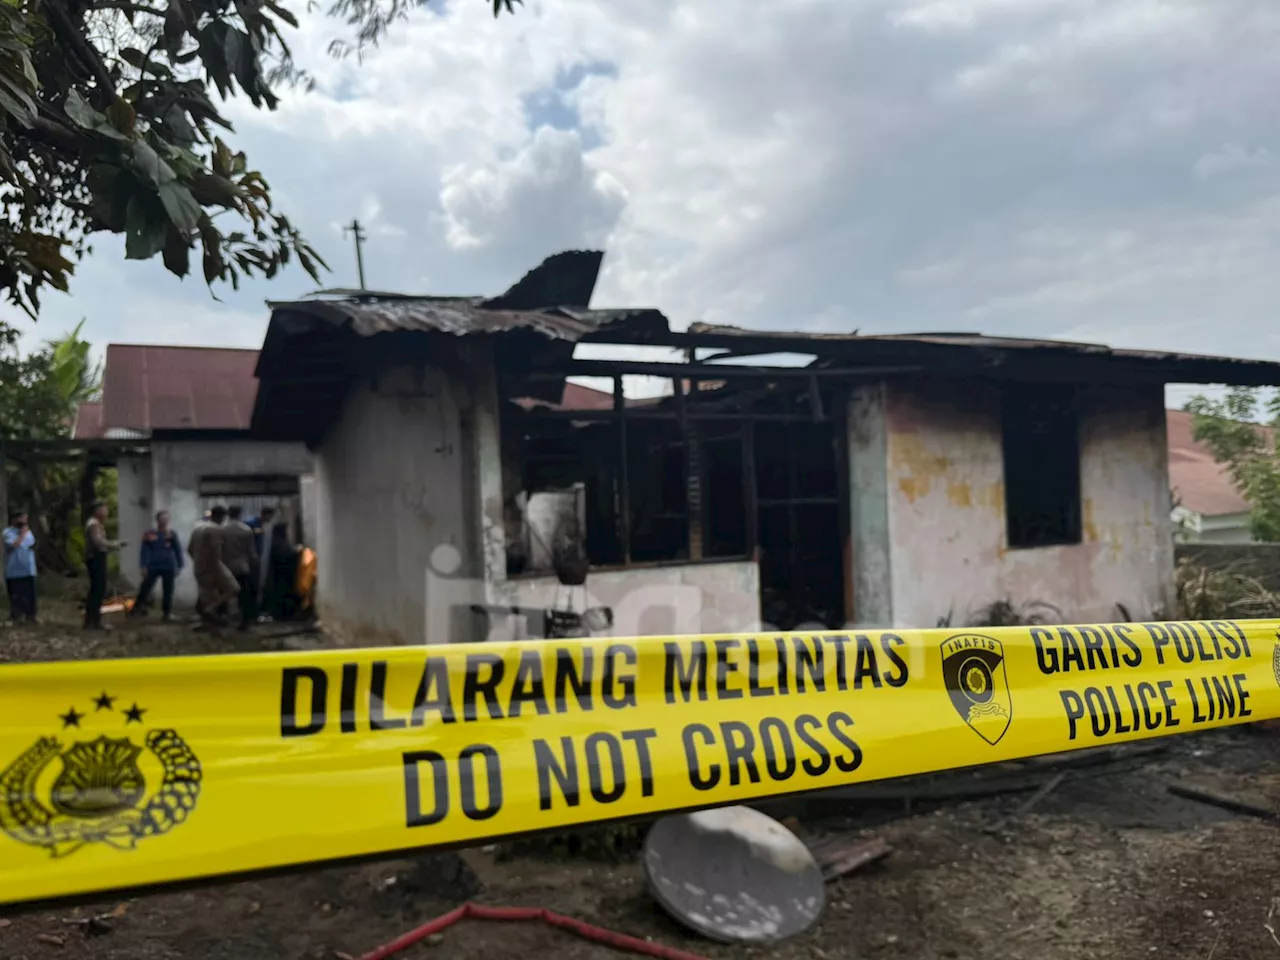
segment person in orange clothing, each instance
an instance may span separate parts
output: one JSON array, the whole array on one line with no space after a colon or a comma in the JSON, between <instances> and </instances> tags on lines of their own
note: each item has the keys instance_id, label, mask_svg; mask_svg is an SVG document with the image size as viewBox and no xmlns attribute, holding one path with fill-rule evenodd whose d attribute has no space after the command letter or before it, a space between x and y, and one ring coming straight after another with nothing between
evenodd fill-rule
<instances>
[{"instance_id":1,"label":"person in orange clothing","mask_svg":"<svg viewBox=\"0 0 1280 960\"><path fill-rule=\"evenodd\" d=\"M304 620L311 622L317 618L314 604L317 575L317 558L315 552L303 544L298 549L298 567L295 582L295 590L298 600L298 609Z\"/></svg>"}]
</instances>

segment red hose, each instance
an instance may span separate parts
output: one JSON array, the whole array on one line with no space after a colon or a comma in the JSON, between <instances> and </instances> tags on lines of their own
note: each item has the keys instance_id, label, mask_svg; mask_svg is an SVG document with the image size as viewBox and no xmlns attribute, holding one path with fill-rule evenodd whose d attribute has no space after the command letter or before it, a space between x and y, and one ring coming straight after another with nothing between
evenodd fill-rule
<instances>
[{"instance_id":1,"label":"red hose","mask_svg":"<svg viewBox=\"0 0 1280 960\"><path fill-rule=\"evenodd\" d=\"M538 920L586 939L620 950L664 960L707 960L704 957L595 926L542 908L528 907L491 907L468 902L444 915L438 917L363 955L359 960L383 960L430 936L466 918L501 921L523 921Z\"/></svg>"}]
</instances>

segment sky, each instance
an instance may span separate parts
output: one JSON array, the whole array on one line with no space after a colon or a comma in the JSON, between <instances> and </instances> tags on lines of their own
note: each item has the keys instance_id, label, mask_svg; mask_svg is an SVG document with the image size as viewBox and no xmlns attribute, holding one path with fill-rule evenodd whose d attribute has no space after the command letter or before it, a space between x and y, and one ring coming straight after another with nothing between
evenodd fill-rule
<instances>
[{"instance_id":1,"label":"sky","mask_svg":"<svg viewBox=\"0 0 1280 960\"><path fill-rule=\"evenodd\" d=\"M348 27L317 10L290 36L296 57L317 79L313 91L287 90L278 111L257 113L244 99L228 103L237 145L266 176L280 205L334 268L323 286L355 286L355 259L341 226L356 217L366 226L365 263L370 288L441 294L495 294L552 252L585 246L608 252L593 306L657 306L680 328L694 319L759 328L878 332L959 330L1280 360L1280 139L1279 5L1270 0L780 0L760 5L659 0L534 0L495 20L489 0L433 0L364 57L335 60L325 51ZM36 328L4 305L0 317L27 329L29 342L63 332L83 317L92 341L258 347L269 319L265 300L293 298L317 286L299 269L213 297L200 278L175 279L156 261L126 262L119 239L99 237L66 296L50 293Z\"/></svg>"}]
</instances>

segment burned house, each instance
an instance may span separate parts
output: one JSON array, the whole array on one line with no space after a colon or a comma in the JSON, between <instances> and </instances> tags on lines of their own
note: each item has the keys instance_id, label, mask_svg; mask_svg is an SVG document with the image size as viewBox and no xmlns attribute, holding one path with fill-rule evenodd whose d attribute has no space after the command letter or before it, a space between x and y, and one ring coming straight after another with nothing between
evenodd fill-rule
<instances>
[{"instance_id":1,"label":"burned house","mask_svg":"<svg viewBox=\"0 0 1280 960\"><path fill-rule=\"evenodd\" d=\"M1173 560L1163 390L1166 382L1280 384L1278 364L1110 349L1099 345L948 334L883 335L783 333L697 325L676 333L657 309L589 309L601 254L576 251L551 258L498 298L449 298L367 294L275 304L259 363L254 428L260 435L309 444L316 457L316 531L324 614L399 642L475 640L487 632L456 611L526 610L577 602L554 572L558 559L573 555L590 566L584 594L615 612L615 633L700 632L847 623L925 626L981 620L992 603L1049 605L1063 620L1088 621L1171 612ZM575 358L581 343L670 347L672 363ZM622 378L634 375L668 379L671 395L643 402L625 397ZM613 394L585 389L570 377L609 378Z\"/></svg>"}]
</instances>

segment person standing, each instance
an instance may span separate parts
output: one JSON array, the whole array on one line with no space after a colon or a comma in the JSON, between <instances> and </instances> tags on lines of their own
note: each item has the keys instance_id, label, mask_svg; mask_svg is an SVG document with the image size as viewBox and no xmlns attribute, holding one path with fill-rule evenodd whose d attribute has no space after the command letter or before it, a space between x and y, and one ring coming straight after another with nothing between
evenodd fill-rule
<instances>
[{"instance_id":1,"label":"person standing","mask_svg":"<svg viewBox=\"0 0 1280 960\"><path fill-rule=\"evenodd\" d=\"M291 618L295 605L292 598L298 563L297 548L289 541L287 525L278 522L273 528L268 548L268 559L269 571L264 588L264 605L268 614L275 619L286 620Z\"/></svg>"},{"instance_id":2,"label":"person standing","mask_svg":"<svg viewBox=\"0 0 1280 960\"><path fill-rule=\"evenodd\" d=\"M227 512L225 506L217 505L210 512L209 519L198 524L192 532L188 545L188 554L191 558L198 589L197 611L206 625L218 624L224 605L237 593L237 582L223 562L223 526Z\"/></svg>"},{"instance_id":3,"label":"person standing","mask_svg":"<svg viewBox=\"0 0 1280 960\"><path fill-rule=\"evenodd\" d=\"M275 521L276 511L274 506L266 505L261 508L260 514L245 521L246 525L254 532L254 548L260 559L267 554L267 546L270 541L270 529Z\"/></svg>"},{"instance_id":4,"label":"person standing","mask_svg":"<svg viewBox=\"0 0 1280 960\"><path fill-rule=\"evenodd\" d=\"M5 528L2 535L4 559L4 572L13 623L23 620L33 623L37 622L35 579L36 575L35 538L29 527L27 513L18 511L9 517L9 526Z\"/></svg>"},{"instance_id":5,"label":"person standing","mask_svg":"<svg viewBox=\"0 0 1280 960\"><path fill-rule=\"evenodd\" d=\"M144 578L130 615L142 614L150 603L151 594L157 580L162 582L162 608L164 621L171 621L175 579L183 567L183 550L178 534L170 527L170 513L161 509L156 515L157 526L143 535L140 551L140 565L144 573Z\"/></svg>"},{"instance_id":6,"label":"person standing","mask_svg":"<svg viewBox=\"0 0 1280 960\"><path fill-rule=\"evenodd\" d=\"M85 528L85 562L89 580L89 589L85 610L83 627L88 630L107 630L111 628L101 622L101 607L106 595L107 583L107 559L109 554L127 546L126 542L107 539L105 525L108 515L108 507L104 501L94 501L91 514Z\"/></svg>"},{"instance_id":7,"label":"person standing","mask_svg":"<svg viewBox=\"0 0 1280 960\"><path fill-rule=\"evenodd\" d=\"M236 580L238 588L239 624L238 629L244 632L257 615L256 605L258 558L254 543L255 539L254 532L242 519L242 508L237 504L228 509L228 520L223 530L223 561Z\"/></svg>"},{"instance_id":8,"label":"person standing","mask_svg":"<svg viewBox=\"0 0 1280 960\"><path fill-rule=\"evenodd\" d=\"M268 505L262 507L259 515L245 522L254 532L254 546L258 561L255 598L260 615L259 620L269 619L266 609L268 597L267 586L270 568L269 555L273 529L276 522L276 507Z\"/></svg>"}]
</instances>

